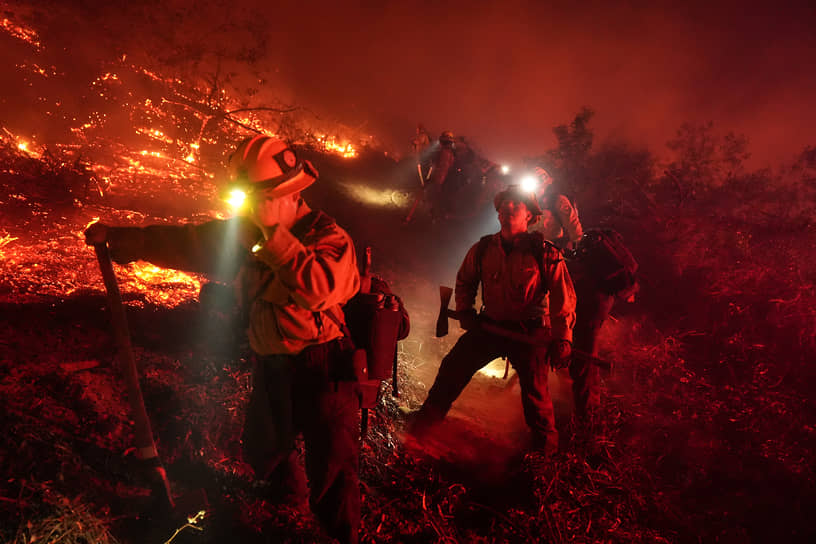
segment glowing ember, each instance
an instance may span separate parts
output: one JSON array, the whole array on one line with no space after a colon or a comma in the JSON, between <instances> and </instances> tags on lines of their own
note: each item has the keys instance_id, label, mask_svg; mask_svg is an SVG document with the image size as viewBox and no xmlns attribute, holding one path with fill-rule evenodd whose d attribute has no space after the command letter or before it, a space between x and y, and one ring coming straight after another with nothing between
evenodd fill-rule
<instances>
[{"instance_id":1,"label":"glowing ember","mask_svg":"<svg viewBox=\"0 0 816 544\"><path fill-rule=\"evenodd\" d=\"M353 145L347 142L342 144L337 142L336 138L333 136L327 137L323 135L319 135L317 138L318 143L322 146L323 150L338 154L345 158L353 158L357 156L357 152Z\"/></svg>"},{"instance_id":2,"label":"glowing ember","mask_svg":"<svg viewBox=\"0 0 816 544\"><path fill-rule=\"evenodd\" d=\"M0 259L5 259L5 253L2 249L13 241L18 239L17 237L13 237L8 234L3 234L0 238Z\"/></svg>"},{"instance_id":3,"label":"glowing ember","mask_svg":"<svg viewBox=\"0 0 816 544\"><path fill-rule=\"evenodd\" d=\"M124 283L124 290L134 290L143 293L147 302L160 305L173 307L187 301L196 299L201 287L201 281L192 275L175 270L163 268L141 261L127 265L128 275L119 280Z\"/></svg>"},{"instance_id":4,"label":"glowing ember","mask_svg":"<svg viewBox=\"0 0 816 544\"><path fill-rule=\"evenodd\" d=\"M4 18L0 24L3 30L12 36L28 43L37 49L41 49L41 44L38 39L38 34L33 30L27 27L14 23L7 18Z\"/></svg>"}]
</instances>

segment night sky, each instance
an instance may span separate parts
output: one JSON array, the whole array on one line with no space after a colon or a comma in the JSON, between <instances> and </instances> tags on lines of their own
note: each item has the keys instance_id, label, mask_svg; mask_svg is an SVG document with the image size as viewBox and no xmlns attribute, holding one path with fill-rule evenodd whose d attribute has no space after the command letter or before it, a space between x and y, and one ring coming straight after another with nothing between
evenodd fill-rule
<instances>
[{"instance_id":1,"label":"night sky","mask_svg":"<svg viewBox=\"0 0 816 544\"><path fill-rule=\"evenodd\" d=\"M366 1L351 9L334 2L309 16L284 10L286 25L306 30L297 53L280 55L280 66L298 94L350 116L368 119L378 129L397 137L400 128L409 139L415 122L424 121L435 134L446 128L472 137L497 159L535 153L553 143L551 126L569 121L583 104L597 110L594 124L600 136L621 137L660 149L683 121L714 121L717 128L745 133L751 138L751 150L759 160L785 158L816 142L816 108L816 3L776 2L753 8L754 2L703 3L695 8L675 2L576 2L553 8L541 2L475 2L394 2L384 6Z\"/></svg>"}]
</instances>

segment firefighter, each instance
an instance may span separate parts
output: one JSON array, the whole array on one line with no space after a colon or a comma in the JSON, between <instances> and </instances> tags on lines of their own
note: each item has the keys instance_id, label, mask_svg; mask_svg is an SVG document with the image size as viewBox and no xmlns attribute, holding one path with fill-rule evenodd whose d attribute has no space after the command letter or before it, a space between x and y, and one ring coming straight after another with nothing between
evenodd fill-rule
<instances>
[{"instance_id":1,"label":"firefighter","mask_svg":"<svg viewBox=\"0 0 816 544\"><path fill-rule=\"evenodd\" d=\"M513 363L519 377L525 421L532 431L533 447L548 456L557 451L558 439L547 381L549 366L562 367L570 357L576 300L571 279L559 251L537 234L528 232L528 227L541 213L533 193L524 193L518 186L512 186L494 196L494 204L502 228L498 233L485 237L470 248L457 274L454 305L461 316L460 325L466 331L442 361L437 376L421 409L411 416L409 431L420 438L435 424L443 419L453 403L476 372L495 358L506 356ZM486 322L506 330L523 334L544 343L550 338L549 346L544 348L514 340L480 329L480 322ZM480 282L482 286L483 307L480 314L473 307Z\"/></svg>"},{"instance_id":2,"label":"firefighter","mask_svg":"<svg viewBox=\"0 0 816 544\"><path fill-rule=\"evenodd\" d=\"M350 362L353 347L342 331L343 315L340 307L358 291L360 282L354 246L348 234L329 216L308 206L300 192L318 179L318 173L308 161L300 160L292 149L281 140L261 135L242 141L228 161L232 179L249 193L249 214L224 221L215 220L195 226L110 227L97 222L86 230L87 244L109 243L112 257L120 263L143 259L162 266L215 275L226 280L234 280L248 317L248 337L254 356L251 392L242 437L245 456L260 480L284 474L296 507L305 501L305 483L294 446L297 433L302 433L305 446L305 466L309 484L309 504L328 534L344 543L357 543L360 520L360 496L358 476L359 430L359 402Z\"/></svg>"},{"instance_id":3,"label":"firefighter","mask_svg":"<svg viewBox=\"0 0 816 544\"><path fill-rule=\"evenodd\" d=\"M579 242L573 258L569 259L568 265L578 296L574 334L575 347L594 356L598 355L598 340L601 329L617 300L632 302L639 287L637 276L638 264L616 230L608 229L589 229ZM576 357L570 364L570 369L576 414L588 431L592 432L600 402L600 379L598 367Z\"/></svg>"},{"instance_id":4,"label":"firefighter","mask_svg":"<svg viewBox=\"0 0 816 544\"><path fill-rule=\"evenodd\" d=\"M532 229L539 232L548 240L562 249L572 246L581 239L583 231L576 207L572 204L568 198L557 190L549 173L541 167L536 167L535 172L538 182L537 194L541 203L542 215Z\"/></svg>"},{"instance_id":5,"label":"firefighter","mask_svg":"<svg viewBox=\"0 0 816 544\"><path fill-rule=\"evenodd\" d=\"M450 131L445 131L439 136L437 148L432 161L427 187L429 200L431 205L431 213L432 221L445 218L450 214L451 199L449 193L452 187L448 181L451 176L455 160L454 149L454 134Z\"/></svg>"},{"instance_id":6,"label":"firefighter","mask_svg":"<svg viewBox=\"0 0 816 544\"><path fill-rule=\"evenodd\" d=\"M575 348L597 357L598 353L598 339L602 325L609 316L615 301L615 296L607 293L599 287L592 270L579 260L571 260L568 266L577 294L576 321L574 331L574 342ZM572 380L573 403L578 421L591 426L600 404L600 375L598 367L580 358L573 358L569 364L569 373Z\"/></svg>"},{"instance_id":7,"label":"firefighter","mask_svg":"<svg viewBox=\"0 0 816 544\"><path fill-rule=\"evenodd\" d=\"M422 155L423 151L430 145L430 138L423 124L419 123L416 128L416 133L411 142L413 154L419 159Z\"/></svg>"}]
</instances>

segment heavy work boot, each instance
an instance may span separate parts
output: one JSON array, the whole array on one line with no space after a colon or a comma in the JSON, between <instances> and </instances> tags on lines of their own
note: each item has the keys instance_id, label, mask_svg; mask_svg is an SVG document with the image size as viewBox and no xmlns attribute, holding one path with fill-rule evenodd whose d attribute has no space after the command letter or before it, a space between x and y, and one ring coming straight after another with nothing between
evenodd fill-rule
<instances>
[{"instance_id":1,"label":"heavy work boot","mask_svg":"<svg viewBox=\"0 0 816 544\"><path fill-rule=\"evenodd\" d=\"M537 433L533 435L531 447L531 451L544 458L548 459L554 456L558 453L558 437L557 433L542 435Z\"/></svg>"},{"instance_id":2,"label":"heavy work boot","mask_svg":"<svg viewBox=\"0 0 816 544\"><path fill-rule=\"evenodd\" d=\"M444 415L426 402L420 409L407 412L406 417L406 424L405 428L407 433L418 440L422 440L423 438L427 437L431 430L444 419Z\"/></svg>"}]
</instances>

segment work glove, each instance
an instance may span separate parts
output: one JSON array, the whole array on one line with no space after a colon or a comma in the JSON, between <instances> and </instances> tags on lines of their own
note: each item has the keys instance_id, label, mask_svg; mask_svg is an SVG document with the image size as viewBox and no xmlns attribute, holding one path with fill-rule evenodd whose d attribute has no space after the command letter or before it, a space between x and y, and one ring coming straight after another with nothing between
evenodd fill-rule
<instances>
[{"instance_id":1,"label":"work glove","mask_svg":"<svg viewBox=\"0 0 816 544\"><path fill-rule=\"evenodd\" d=\"M144 243L141 229L135 228L110 227L99 221L90 225L85 231L85 243L90 246L108 243L110 256L113 261L122 264L138 260L143 257L143 247Z\"/></svg>"},{"instance_id":2,"label":"work glove","mask_svg":"<svg viewBox=\"0 0 816 544\"><path fill-rule=\"evenodd\" d=\"M561 339L552 341L548 350L548 358L552 367L556 370L566 368L569 364L572 351L572 343L566 340Z\"/></svg>"},{"instance_id":3,"label":"work glove","mask_svg":"<svg viewBox=\"0 0 816 544\"><path fill-rule=\"evenodd\" d=\"M471 330L479 327L479 320L478 315L475 309L471 308L460 313L460 327L465 330Z\"/></svg>"},{"instance_id":4,"label":"work glove","mask_svg":"<svg viewBox=\"0 0 816 544\"><path fill-rule=\"evenodd\" d=\"M84 232L85 238L85 243L90 246L100 245L106 243L108 239L108 226L100 222L96 222L87 227Z\"/></svg>"}]
</instances>

